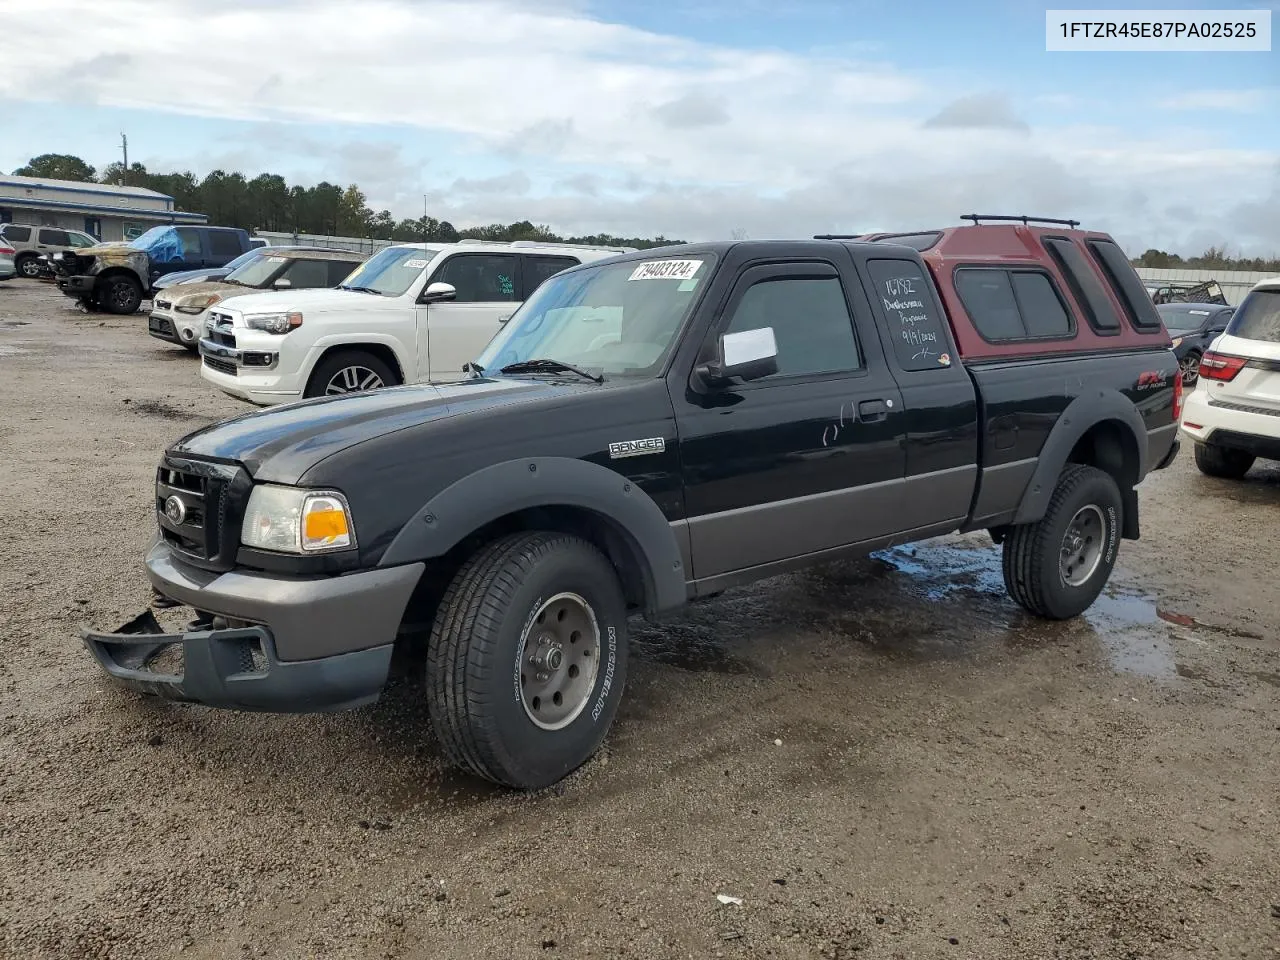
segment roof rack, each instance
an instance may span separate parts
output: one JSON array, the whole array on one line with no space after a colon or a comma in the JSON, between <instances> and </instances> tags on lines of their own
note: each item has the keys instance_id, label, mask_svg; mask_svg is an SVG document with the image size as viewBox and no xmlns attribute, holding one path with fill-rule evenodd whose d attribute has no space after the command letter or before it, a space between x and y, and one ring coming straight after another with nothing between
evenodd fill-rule
<instances>
[{"instance_id":1,"label":"roof rack","mask_svg":"<svg viewBox=\"0 0 1280 960\"><path fill-rule=\"evenodd\" d=\"M546 247L585 250L594 250L621 253L635 252L636 248L621 246L607 246L571 243L558 241L522 240L505 241L499 240L489 240L474 238L464 238L455 242L460 245L479 246L489 246L507 248L537 248Z\"/></svg>"},{"instance_id":2,"label":"roof rack","mask_svg":"<svg viewBox=\"0 0 1280 960\"><path fill-rule=\"evenodd\" d=\"M820 235L814 235L813 239L820 240L852 240L859 239L867 234L858 235L850 234L822 234Z\"/></svg>"},{"instance_id":3,"label":"roof rack","mask_svg":"<svg viewBox=\"0 0 1280 960\"><path fill-rule=\"evenodd\" d=\"M1031 222L1060 225L1064 225L1073 229L1080 225L1080 221L1022 215L1011 216L1007 215L987 215L970 214L959 217L963 220L971 220L976 225L982 220L993 221L1020 222L1029 226Z\"/></svg>"}]
</instances>

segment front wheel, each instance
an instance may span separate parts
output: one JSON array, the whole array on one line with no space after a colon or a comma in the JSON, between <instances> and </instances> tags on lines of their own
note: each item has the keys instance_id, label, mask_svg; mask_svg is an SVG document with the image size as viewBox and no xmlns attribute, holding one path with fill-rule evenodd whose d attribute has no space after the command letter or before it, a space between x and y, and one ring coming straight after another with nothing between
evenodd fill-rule
<instances>
[{"instance_id":1,"label":"front wheel","mask_svg":"<svg viewBox=\"0 0 1280 960\"><path fill-rule=\"evenodd\" d=\"M141 287L137 281L127 276L118 275L109 278L101 285L98 295L98 303L109 313L122 315L135 313L139 309L142 299Z\"/></svg>"},{"instance_id":2,"label":"front wheel","mask_svg":"<svg viewBox=\"0 0 1280 960\"><path fill-rule=\"evenodd\" d=\"M1196 443L1194 449L1194 457L1196 465L1203 474L1217 478L1240 480L1255 463L1255 456L1246 452L1210 444Z\"/></svg>"},{"instance_id":3,"label":"front wheel","mask_svg":"<svg viewBox=\"0 0 1280 960\"><path fill-rule=\"evenodd\" d=\"M1198 376L1201 359L1201 354L1197 351L1191 351L1179 361L1180 372L1184 386L1190 387L1195 385L1198 380Z\"/></svg>"},{"instance_id":4,"label":"front wheel","mask_svg":"<svg viewBox=\"0 0 1280 960\"><path fill-rule=\"evenodd\" d=\"M339 395L376 389L400 384L400 378L382 359L365 350L342 350L327 356L318 364L309 381L304 396L308 398Z\"/></svg>"},{"instance_id":5,"label":"front wheel","mask_svg":"<svg viewBox=\"0 0 1280 960\"><path fill-rule=\"evenodd\" d=\"M540 789L554 784L585 763L599 749L614 719L624 686L627 657L626 606L614 568L595 546L579 537L553 532L526 532L499 539L482 548L455 576L437 610L427 649L428 708L435 733L450 761L478 776L516 789Z\"/></svg>"},{"instance_id":6,"label":"front wheel","mask_svg":"<svg viewBox=\"0 0 1280 960\"><path fill-rule=\"evenodd\" d=\"M1038 522L1015 526L1003 544L1003 577L1010 596L1031 613L1046 619L1063 620L1078 616L1091 606L1108 580L1117 557L1123 505L1119 487L1110 475L1091 466L1071 465L1062 473L1043 517Z\"/></svg>"}]
</instances>

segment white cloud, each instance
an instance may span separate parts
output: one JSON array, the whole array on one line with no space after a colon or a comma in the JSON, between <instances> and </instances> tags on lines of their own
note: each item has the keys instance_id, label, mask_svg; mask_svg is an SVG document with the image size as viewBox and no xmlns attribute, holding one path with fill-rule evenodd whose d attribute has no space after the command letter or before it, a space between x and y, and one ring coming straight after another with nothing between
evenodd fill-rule
<instances>
[{"instance_id":1,"label":"white cloud","mask_svg":"<svg viewBox=\"0 0 1280 960\"><path fill-rule=\"evenodd\" d=\"M291 121L328 124L332 139L312 137L304 152L323 158L327 180L360 183L373 206L416 217L424 191L440 202L432 214L464 224L526 218L569 232L660 233L692 239L727 235L738 227L757 237L935 224L973 210L1069 216L1152 245L1175 247L1201 229L1233 237L1235 247L1269 253L1280 248L1280 219L1239 215L1252 206L1275 202L1274 151L1233 149L1220 138L1135 133L1133 126L1050 126L1037 118L1035 97L963 93L982 77L858 59L856 47L839 56L736 49L590 19L588 0L369 0L282 0L208 5L202 0L46 0L5 10L5 34L24 39L10 47L0 79L0 100L62 101L251 121L245 129L281 129L279 153L259 142L221 144L224 156L254 153L262 167L287 173ZM403 134L414 129L452 135L458 151L476 161L475 171L422 164ZM1039 105L1067 105L1071 92L1042 96ZM1194 223L1172 208L1192 200ZM78 62L67 51L94 51ZM1250 91L1217 91L1246 100ZM138 23L156 42L140 41Z\"/></svg>"},{"instance_id":2,"label":"white cloud","mask_svg":"<svg viewBox=\"0 0 1280 960\"><path fill-rule=\"evenodd\" d=\"M1157 104L1160 108L1168 110L1185 110L1224 111L1244 113L1258 112L1277 100L1277 91L1268 89L1213 89L1192 91L1163 99Z\"/></svg>"}]
</instances>

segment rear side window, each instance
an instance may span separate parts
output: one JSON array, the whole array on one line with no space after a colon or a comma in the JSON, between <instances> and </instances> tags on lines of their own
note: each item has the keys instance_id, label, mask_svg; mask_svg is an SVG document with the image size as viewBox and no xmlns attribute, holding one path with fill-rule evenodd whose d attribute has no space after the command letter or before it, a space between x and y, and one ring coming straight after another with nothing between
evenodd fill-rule
<instances>
[{"instance_id":1,"label":"rear side window","mask_svg":"<svg viewBox=\"0 0 1280 960\"><path fill-rule=\"evenodd\" d=\"M39 242L46 245L63 246L70 246L70 238L68 234L65 230L42 228L39 232Z\"/></svg>"},{"instance_id":2,"label":"rear side window","mask_svg":"<svg viewBox=\"0 0 1280 960\"><path fill-rule=\"evenodd\" d=\"M1231 321L1225 331L1227 335L1250 340L1269 342L1280 342L1280 290L1254 290L1248 294L1237 308Z\"/></svg>"},{"instance_id":3,"label":"rear side window","mask_svg":"<svg viewBox=\"0 0 1280 960\"><path fill-rule=\"evenodd\" d=\"M1049 276L1039 271L986 268L960 268L955 273L956 290L971 320L981 336L989 342L1011 342L1044 339L1064 339L1072 337L1075 331L1071 316Z\"/></svg>"},{"instance_id":4,"label":"rear side window","mask_svg":"<svg viewBox=\"0 0 1280 960\"><path fill-rule=\"evenodd\" d=\"M216 257L234 257L239 255L242 251L239 235L230 232L218 231L210 231L209 240L211 254Z\"/></svg>"},{"instance_id":5,"label":"rear side window","mask_svg":"<svg viewBox=\"0 0 1280 960\"><path fill-rule=\"evenodd\" d=\"M1160 318L1150 295L1118 245L1113 242L1100 240L1088 240L1087 244L1117 293L1133 328L1144 331L1158 331L1161 326Z\"/></svg>"},{"instance_id":6,"label":"rear side window","mask_svg":"<svg viewBox=\"0 0 1280 960\"><path fill-rule=\"evenodd\" d=\"M335 287L342 282L360 265L361 261L353 261L335 260L328 263L328 286Z\"/></svg>"},{"instance_id":7,"label":"rear side window","mask_svg":"<svg viewBox=\"0 0 1280 960\"><path fill-rule=\"evenodd\" d=\"M902 370L910 372L950 367L944 323L920 265L912 261L897 259L875 259L868 261L867 268L873 282L877 299L885 317L887 330L891 338L896 359Z\"/></svg>"},{"instance_id":8,"label":"rear side window","mask_svg":"<svg viewBox=\"0 0 1280 960\"><path fill-rule=\"evenodd\" d=\"M580 264L576 258L568 257L544 256L524 256L524 299L528 298L540 284L553 275Z\"/></svg>"},{"instance_id":9,"label":"rear side window","mask_svg":"<svg viewBox=\"0 0 1280 960\"><path fill-rule=\"evenodd\" d=\"M1110 335L1119 333L1120 323L1113 306L1097 276L1080 250L1073 242L1064 238L1046 238L1042 242L1061 270L1075 298L1082 308L1091 327L1099 334Z\"/></svg>"},{"instance_id":10,"label":"rear side window","mask_svg":"<svg viewBox=\"0 0 1280 960\"><path fill-rule=\"evenodd\" d=\"M12 243L29 242L31 233L30 227L26 226L19 226L10 224L3 227L3 236Z\"/></svg>"}]
</instances>

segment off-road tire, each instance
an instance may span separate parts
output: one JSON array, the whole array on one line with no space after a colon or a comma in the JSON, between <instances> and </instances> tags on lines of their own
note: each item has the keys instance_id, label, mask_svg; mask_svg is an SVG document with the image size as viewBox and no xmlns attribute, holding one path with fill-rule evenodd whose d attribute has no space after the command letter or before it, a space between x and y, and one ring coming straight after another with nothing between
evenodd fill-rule
<instances>
[{"instance_id":1,"label":"off-road tire","mask_svg":"<svg viewBox=\"0 0 1280 960\"><path fill-rule=\"evenodd\" d=\"M556 532L522 532L493 541L468 560L451 581L438 608L427 644L426 685L431 724L447 758L458 767L503 786L519 789L542 789L559 781L590 759L598 750L613 722L625 683L627 659L626 605L614 567L594 545L578 537ZM568 592L589 603L598 625L598 665L580 713L559 730L542 729L532 720L522 694L522 672L528 668L524 636L535 629L534 616L547 601Z\"/></svg>"},{"instance_id":2,"label":"off-road tire","mask_svg":"<svg viewBox=\"0 0 1280 960\"><path fill-rule=\"evenodd\" d=\"M28 279L36 279L41 275L42 271L39 264L38 256L29 254L15 257L15 267L18 275Z\"/></svg>"},{"instance_id":3,"label":"off-road tire","mask_svg":"<svg viewBox=\"0 0 1280 960\"><path fill-rule=\"evenodd\" d=\"M1010 597L1029 612L1044 619L1063 620L1077 616L1090 607L1104 587L1114 566L1123 527L1123 502L1117 482L1107 473L1091 466L1069 465L1060 476L1043 517L1038 522L1014 526L1003 543L1003 577ZM1068 530L1079 511L1090 505L1097 507L1102 519L1101 557L1089 578L1077 586L1069 584L1061 569L1062 550Z\"/></svg>"},{"instance_id":4,"label":"off-road tire","mask_svg":"<svg viewBox=\"0 0 1280 960\"><path fill-rule=\"evenodd\" d=\"M346 368L362 368L376 375L381 381L380 387L397 386L401 381L396 371L376 355L364 350L354 349L344 349L332 353L323 358L313 371L304 393L305 398L326 396L327 387L331 380ZM359 392L357 389L347 392Z\"/></svg>"},{"instance_id":5,"label":"off-road tire","mask_svg":"<svg viewBox=\"0 0 1280 960\"><path fill-rule=\"evenodd\" d=\"M119 315L125 315L137 312L141 305L143 297L140 284L130 277L119 274L108 278L99 285L96 298L100 307L108 313Z\"/></svg>"},{"instance_id":6,"label":"off-road tire","mask_svg":"<svg viewBox=\"0 0 1280 960\"><path fill-rule=\"evenodd\" d=\"M1197 443L1194 446L1194 460L1199 470L1204 474L1211 477L1236 480L1242 479L1253 465L1257 457L1247 452L1211 444Z\"/></svg>"}]
</instances>

